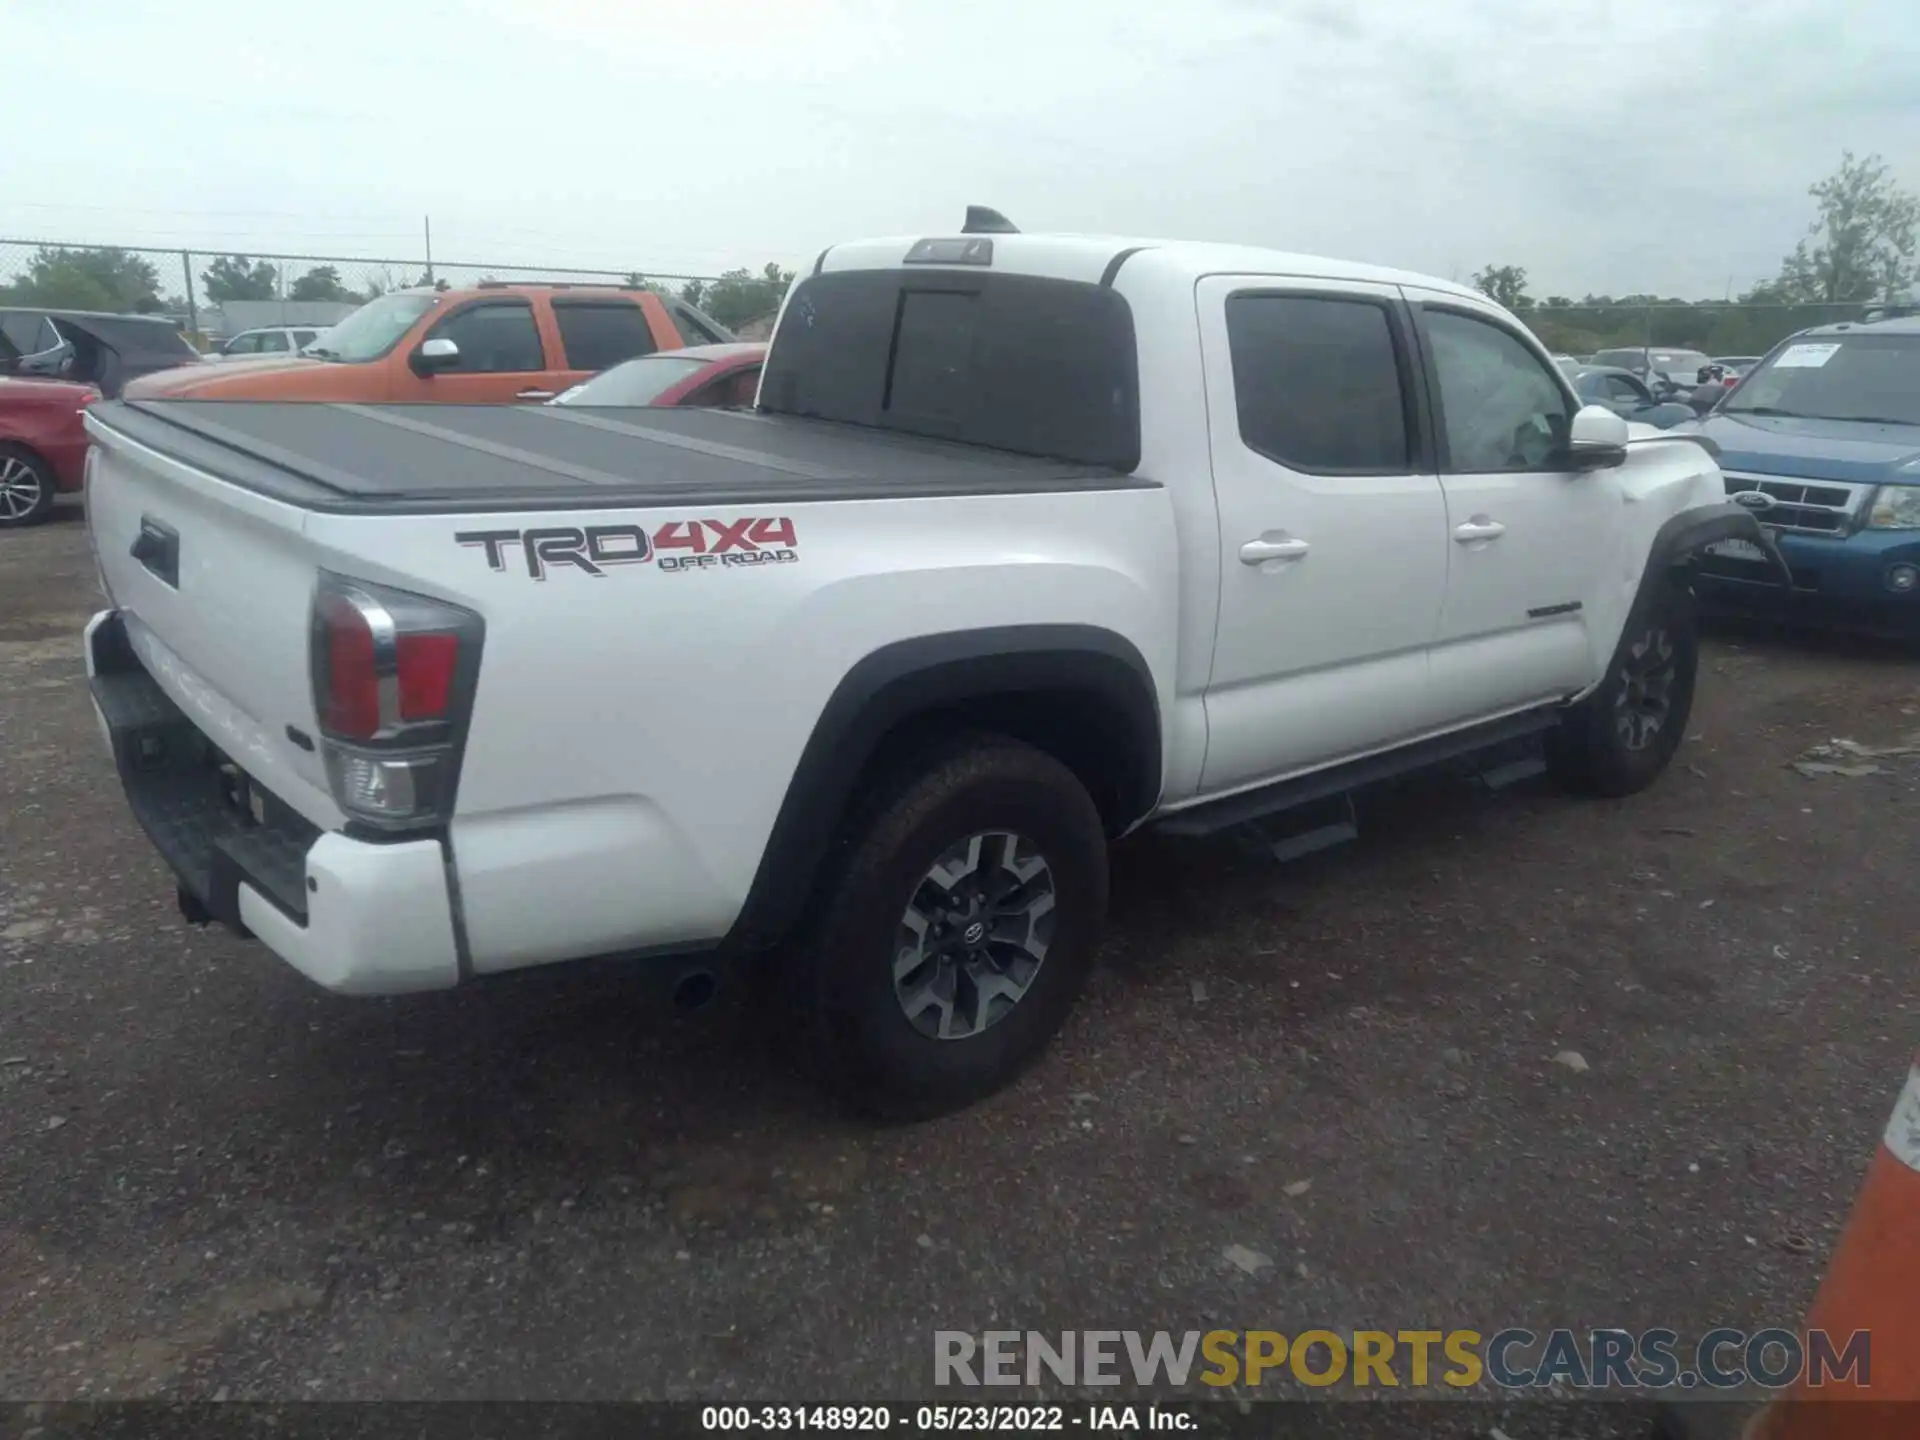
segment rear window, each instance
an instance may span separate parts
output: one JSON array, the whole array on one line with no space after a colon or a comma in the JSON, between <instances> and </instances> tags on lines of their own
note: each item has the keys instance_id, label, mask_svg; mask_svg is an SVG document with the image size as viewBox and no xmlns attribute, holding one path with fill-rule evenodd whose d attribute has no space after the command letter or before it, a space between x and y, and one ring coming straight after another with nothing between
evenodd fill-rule
<instances>
[{"instance_id":1,"label":"rear window","mask_svg":"<svg viewBox=\"0 0 1920 1440\"><path fill-rule=\"evenodd\" d=\"M1690 381L1695 378L1699 369L1710 363L1709 357L1700 352L1680 350L1676 351L1653 350L1650 355L1651 367L1656 371L1678 379L1683 377Z\"/></svg>"},{"instance_id":2,"label":"rear window","mask_svg":"<svg viewBox=\"0 0 1920 1440\"><path fill-rule=\"evenodd\" d=\"M1131 471L1139 462L1138 383L1131 309L1116 292L1087 283L1008 274L965 275L884 270L843 272L809 277L796 287L785 310L760 390L761 409L889 429L1073 462Z\"/></svg>"},{"instance_id":3,"label":"rear window","mask_svg":"<svg viewBox=\"0 0 1920 1440\"><path fill-rule=\"evenodd\" d=\"M628 302L580 302L554 301L553 310L561 335L568 369L599 371L634 357L652 353L656 347L645 314L638 305Z\"/></svg>"}]
</instances>

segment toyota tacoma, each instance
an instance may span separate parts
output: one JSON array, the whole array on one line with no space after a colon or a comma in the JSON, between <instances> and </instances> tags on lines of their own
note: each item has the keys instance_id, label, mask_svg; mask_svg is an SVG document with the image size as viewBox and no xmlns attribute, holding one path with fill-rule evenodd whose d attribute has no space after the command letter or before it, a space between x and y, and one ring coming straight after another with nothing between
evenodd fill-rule
<instances>
[{"instance_id":1,"label":"toyota tacoma","mask_svg":"<svg viewBox=\"0 0 1920 1440\"><path fill-rule=\"evenodd\" d=\"M736 411L134 401L93 406L89 525L110 605L86 629L89 683L133 812L176 875L189 918L224 922L338 993L403 993L585 956L771 955L819 1072L862 1108L920 1116L966 1104L1009 1080L1058 1030L1088 975L1108 897L1108 841L1149 824L1191 833L1272 820L1392 773L1529 743L1569 786L1618 797L1654 781L1681 741L1696 678L1689 558L1714 541L1772 545L1748 511L1730 503L1711 449L1579 404L1566 376L1514 317L1471 290L1414 274L1249 248L1028 235L981 211L958 234L842 243L823 253L783 303L754 409Z\"/></svg>"}]
</instances>

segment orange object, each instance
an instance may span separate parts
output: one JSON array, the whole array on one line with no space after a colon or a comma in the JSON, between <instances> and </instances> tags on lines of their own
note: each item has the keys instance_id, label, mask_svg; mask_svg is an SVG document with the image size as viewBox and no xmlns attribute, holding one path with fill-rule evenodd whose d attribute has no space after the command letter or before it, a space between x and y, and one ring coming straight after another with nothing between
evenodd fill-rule
<instances>
[{"instance_id":1,"label":"orange object","mask_svg":"<svg viewBox=\"0 0 1920 1440\"><path fill-rule=\"evenodd\" d=\"M1869 1440L1920 1437L1920 1060L1916 1060L1806 1321L1808 1333L1823 1331L1837 1350L1857 1331L1869 1332L1870 1370L1863 1385L1856 1374L1814 1385L1810 1374L1760 1414L1747 1431L1750 1440Z\"/></svg>"},{"instance_id":2,"label":"orange object","mask_svg":"<svg viewBox=\"0 0 1920 1440\"><path fill-rule=\"evenodd\" d=\"M125 390L126 399L174 399L486 404L542 401L614 364L641 355L727 340L725 332L687 304L646 289L491 283L464 290L396 290L371 301L318 336L301 355L182 366L133 381Z\"/></svg>"}]
</instances>

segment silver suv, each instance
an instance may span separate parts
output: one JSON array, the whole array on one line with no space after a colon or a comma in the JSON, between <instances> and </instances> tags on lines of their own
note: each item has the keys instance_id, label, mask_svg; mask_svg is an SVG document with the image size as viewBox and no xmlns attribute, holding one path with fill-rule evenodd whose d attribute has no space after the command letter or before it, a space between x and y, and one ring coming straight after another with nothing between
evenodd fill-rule
<instances>
[{"instance_id":1,"label":"silver suv","mask_svg":"<svg viewBox=\"0 0 1920 1440\"><path fill-rule=\"evenodd\" d=\"M1691 390L1697 383L1699 370L1710 363L1710 356L1695 350L1652 347L1633 347L1603 350L1596 353L1588 364L1594 367L1611 367L1629 370L1651 386L1664 379L1674 389Z\"/></svg>"},{"instance_id":2,"label":"silver suv","mask_svg":"<svg viewBox=\"0 0 1920 1440\"><path fill-rule=\"evenodd\" d=\"M315 340L325 327L297 327L275 326L245 330L222 343L208 358L218 360L298 353Z\"/></svg>"}]
</instances>

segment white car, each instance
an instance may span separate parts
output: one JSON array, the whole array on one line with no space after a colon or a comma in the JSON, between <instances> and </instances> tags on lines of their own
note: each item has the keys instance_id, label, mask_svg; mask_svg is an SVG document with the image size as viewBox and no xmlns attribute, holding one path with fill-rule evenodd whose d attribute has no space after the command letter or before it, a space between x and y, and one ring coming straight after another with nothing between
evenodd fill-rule
<instances>
[{"instance_id":1,"label":"white car","mask_svg":"<svg viewBox=\"0 0 1920 1440\"><path fill-rule=\"evenodd\" d=\"M250 358L268 355L286 355L300 352L326 331L327 327L311 326L258 327L243 331L222 343L216 350L209 352L206 358L215 361Z\"/></svg>"},{"instance_id":2,"label":"white car","mask_svg":"<svg viewBox=\"0 0 1920 1440\"><path fill-rule=\"evenodd\" d=\"M325 988L362 995L426 989L606 953L696 966L773 948L793 1023L837 1088L870 1110L925 1115L975 1100L1013 1076L1058 1029L1088 973L1108 896L1107 840L1149 824L1191 834L1289 814L1395 772L1533 746L1569 785L1618 796L1652 783L1682 740L1697 674L1687 557L1713 541L1772 542L1726 491L1709 448L1579 404L1559 367L1514 317L1469 289L1423 276L1254 248L973 232L844 243L825 252L784 301L754 411L131 402L91 408L90 526L111 603L85 635L91 685L134 812L179 878L184 910L253 935Z\"/></svg>"}]
</instances>

